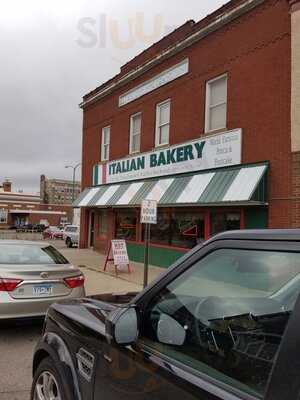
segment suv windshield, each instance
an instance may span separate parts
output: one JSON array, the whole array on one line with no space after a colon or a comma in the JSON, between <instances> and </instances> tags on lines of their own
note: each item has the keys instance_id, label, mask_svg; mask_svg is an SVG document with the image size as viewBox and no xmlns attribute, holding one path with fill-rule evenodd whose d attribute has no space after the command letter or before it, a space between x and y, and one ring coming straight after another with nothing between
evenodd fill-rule
<instances>
[{"instance_id":1,"label":"suv windshield","mask_svg":"<svg viewBox=\"0 0 300 400\"><path fill-rule=\"evenodd\" d=\"M67 259L57 251L54 247L50 246L42 247L35 245L23 245L1 244L0 247L0 269L2 265L26 265L55 264L68 264Z\"/></svg>"},{"instance_id":2,"label":"suv windshield","mask_svg":"<svg viewBox=\"0 0 300 400\"><path fill-rule=\"evenodd\" d=\"M282 302L293 294L294 300L299 293L300 283L300 258L299 253L294 253L267 251L239 250L227 249L223 249L210 254L202 261L189 270L169 287L174 294L190 296L193 293L200 293L202 298L214 296L224 299L244 299L245 303L249 299L262 299L267 298L276 300L280 303L277 311L281 311ZM232 308L230 308L224 317L232 314ZM293 304L290 305L286 304L286 307L293 308ZM255 312L255 310L248 310L248 312Z\"/></svg>"},{"instance_id":3,"label":"suv windshield","mask_svg":"<svg viewBox=\"0 0 300 400\"><path fill-rule=\"evenodd\" d=\"M65 231L68 232L77 232L77 227L69 227L65 228Z\"/></svg>"}]
</instances>

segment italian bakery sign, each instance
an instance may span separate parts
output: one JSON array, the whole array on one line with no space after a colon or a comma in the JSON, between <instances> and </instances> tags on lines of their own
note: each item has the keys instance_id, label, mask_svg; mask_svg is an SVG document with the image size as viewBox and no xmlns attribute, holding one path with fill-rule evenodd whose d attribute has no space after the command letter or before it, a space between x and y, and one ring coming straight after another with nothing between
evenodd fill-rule
<instances>
[{"instance_id":1,"label":"italian bakery sign","mask_svg":"<svg viewBox=\"0 0 300 400\"><path fill-rule=\"evenodd\" d=\"M94 166L93 179L94 185L109 184L169 175L179 174L196 171L212 169L241 164L242 133L241 129L225 132L224 133L166 148L124 159L112 161L108 163Z\"/></svg>"}]
</instances>

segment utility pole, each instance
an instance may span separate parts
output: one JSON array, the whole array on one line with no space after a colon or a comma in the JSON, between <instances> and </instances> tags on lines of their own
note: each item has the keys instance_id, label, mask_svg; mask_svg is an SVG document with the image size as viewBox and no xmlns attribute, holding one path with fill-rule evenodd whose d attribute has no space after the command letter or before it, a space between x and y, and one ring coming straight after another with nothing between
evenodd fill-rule
<instances>
[{"instance_id":1,"label":"utility pole","mask_svg":"<svg viewBox=\"0 0 300 400\"><path fill-rule=\"evenodd\" d=\"M72 188L72 203L74 203L75 199L75 185L76 173L77 167L78 169L80 165L81 167L81 163L79 163L74 166L68 165L64 167L67 168L71 168L73 169L73 173Z\"/></svg>"}]
</instances>

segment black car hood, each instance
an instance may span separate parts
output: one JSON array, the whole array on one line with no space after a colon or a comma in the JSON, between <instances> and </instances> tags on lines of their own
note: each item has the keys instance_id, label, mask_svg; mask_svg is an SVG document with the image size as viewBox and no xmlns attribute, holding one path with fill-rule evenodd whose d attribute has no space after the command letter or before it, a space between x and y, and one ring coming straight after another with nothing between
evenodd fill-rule
<instances>
[{"instance_id":1,"label":"black car hood","mask_svg":"<svg viewBox=\"0 0 300 400\"><path fill-rule=\"evenodd\" d=\"M69 324L73 322L78 323L101 334L105 335L105 320L107 315L118 307L124 306L131 302L138 293L128 293L116 294L110 293L112 294L95 295L80 299L63 301L52 305L49 310L49 316L53 319L55 319L55 314L58 313L62 317L68 320Z\"/></svg>"}]
</instances>

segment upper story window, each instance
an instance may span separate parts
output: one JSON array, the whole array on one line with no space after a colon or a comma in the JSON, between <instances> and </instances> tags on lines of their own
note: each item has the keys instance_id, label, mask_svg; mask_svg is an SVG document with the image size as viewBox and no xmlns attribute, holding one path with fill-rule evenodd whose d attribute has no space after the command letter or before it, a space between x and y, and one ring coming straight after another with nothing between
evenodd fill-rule
<instances>
[{"instance_id":1,"label":"upper story window","mask_svg":"<svg viewBox=\"0 0 300 400\"><path fill-rule=\"evenodd\" d=\"M109 126L102 128L102 136L101 155L101 161L107 161L109 160L110 150L110 133L111 127Z\"/></svg>"},{"instance_id":2,"label":"upper story window","mask_svg":"<svg viewBox=\"0 0 300 400\"><path fill-rule=\"evenodd\" d=\"M156 148L158 146L165 145L169 144L170 119L171 101L172 100L168 100L161 103L156 106L156 133L155 144Z\"/></svg>"},{"instance_id":3,"label":"upper story window","mask_svg":"<svg viewBox=\"0 0 300 400\"><path fill-rule=\"evenodd\" d=\"M228 80L227 75L223 75L218 77L207 82L206 87L206 111L205 132L208 132L224 128L226 128L227 122L227 84Z\"/></svg>"},{"instance_id":4,"label":"upper story window","mask_svg":"<svg viewBox=\"0 0 300 400\"><path fill-rule=\"evenodd\" d=\"M130 154L140 152L141 135L142 115L141 113L137 113L139 114L132 115L130 119L130 146L129 150Z\"/></svg>"}]
</instances>

